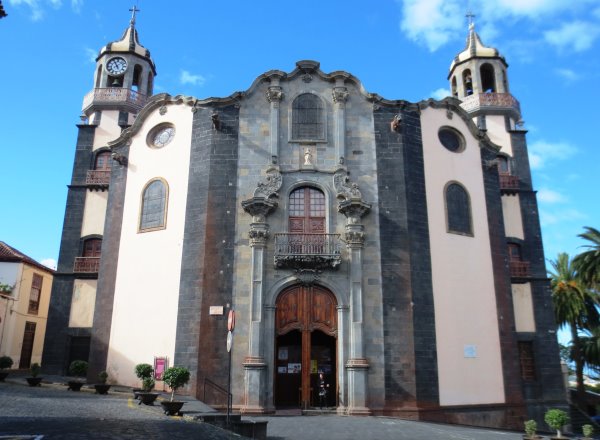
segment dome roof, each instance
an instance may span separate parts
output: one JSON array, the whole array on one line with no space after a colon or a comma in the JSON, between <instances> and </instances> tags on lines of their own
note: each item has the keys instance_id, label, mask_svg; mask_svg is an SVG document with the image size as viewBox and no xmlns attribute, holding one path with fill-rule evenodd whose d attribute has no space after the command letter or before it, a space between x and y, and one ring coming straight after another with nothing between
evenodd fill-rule
<instances>
[{"instance_id":1,"label":"dome roof","mask_svg":"<svg viewBox=\"0 0 600 440\"><path fill-rule=\"evenodd\" d=\"M133 17L129 26L124 32L120 39L110 43L102 47L97 58L98 59L105 54L116 53L133 53L149 61L154 71L155 69L154 63L150 55L150 51L140 44L137 31L135 28L135 20Z\"/></svg>"},{"instance_id":2,"label":"dome roof","mask_svg":"<svg viewBox=\"0 0 600 440\"><path fill-rule=\"evenodd\" d=\"M469 33L466 41L466 45L464 50L455 56L450 67L450 73L458 65L472 58L491 58L500 59L506 66L507 64L503 56L499 54L498 50L494 48L485 46L481 41L480 37L475 31L474 23L470 23L469 28Z\"/></svg>"}]
</instances>

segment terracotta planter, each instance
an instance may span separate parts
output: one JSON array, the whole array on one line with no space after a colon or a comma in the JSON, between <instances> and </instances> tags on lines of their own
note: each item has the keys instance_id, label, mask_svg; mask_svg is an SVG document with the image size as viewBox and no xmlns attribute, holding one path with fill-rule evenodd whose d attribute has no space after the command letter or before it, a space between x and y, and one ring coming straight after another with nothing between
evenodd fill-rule
<instances>
[{"instance_id":1,"label":"terracotta planter","mask_svg":"<svg viewBox=\"0 0 600 440\"><path fill-rule=\"evenodd\" d=\"M159 393L145 392L138 392L139 405L143 404L153 406L154 402L157 398L159 395Z\"/></svg>"},{"instance_id":2,"label":"terracotta planter","mask_svg":"<svg viewBox=\"0 0 600 440\"><path fill-rule=\"evenodd\" d=\"M80 390L84 384L84 382L80 381L69 381L67 382L68 386L67 390L76 391L80 391Z\"/></svg>"},{"instance_id":3,"label":"terracotta planter","mask_svg":"<svg viewBox=\"0 0 600 440\"><path fill-rule=\"evenodd\" d=\"M108 394L108 390L110 389L111 385L107 384L95 384L94 387L96 391L97 394L105 395Z\"/></svg>"},{"instance_id":4,"label":"terracotta planter","mask_svg":"<svg viewBox=\"0 0 600 440\"><path fill-rule=\"evenodd\" d=\"M30 386L34 387L35 386L41 386L42 377L27 377L26 379L29 385Z\"/></svg>"},{"instance_id":5,"label":"terracotta planter","mask_svg":"<svg viewBox=\"0 0 600 440\"><path fill-rule=\"evenodd\" d=\"M161 405L163 408L165 414L170 416L175 415L181 415L180 411L185 402L177 401L160 401Z\"/></svg>"}]
</instances>

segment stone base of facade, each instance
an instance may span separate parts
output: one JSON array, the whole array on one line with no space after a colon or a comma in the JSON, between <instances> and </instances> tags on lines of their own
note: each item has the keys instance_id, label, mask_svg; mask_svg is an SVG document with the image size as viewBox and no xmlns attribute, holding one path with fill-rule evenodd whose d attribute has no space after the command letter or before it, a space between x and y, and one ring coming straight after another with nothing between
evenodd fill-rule
<instances>
[{"instance_id":1,"label":"stone base of facade","mask_svg":"<svg viewBox=\"0 0 600 440\"><path fill-rule=\"evenodd\" d=\"M396 417L408 420L415 420L491 428L501 428L517 430L522 430L524 421L527 419L527 413L525 405L490 404L484 405L444 406L435 408L403 407L394 408L390 407L372 411L373 415Z\"/></svg>"},{"instance_id":2,"label":"stone base of facade","mask_svg":"<svg viewBox=\"0 0 600 440\"><path fill-rule=\"evenodd\" d=\"M239 412L244 415L263 415L276 413L274 408L267 408L260 406L247 406L243 405L238 408Z\"/></svg>"}]
</instances>

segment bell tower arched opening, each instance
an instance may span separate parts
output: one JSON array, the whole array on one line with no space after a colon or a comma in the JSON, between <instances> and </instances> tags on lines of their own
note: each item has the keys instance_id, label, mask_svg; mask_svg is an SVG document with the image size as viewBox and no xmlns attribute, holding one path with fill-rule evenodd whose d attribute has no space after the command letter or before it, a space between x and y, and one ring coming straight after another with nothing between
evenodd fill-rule
<instances>
[{"instance_id":1,"label":"bell tower arched opening","mask_svg":"<svg viewBox=\"0 0 600 440\"><path fill-rule=\"evenodd\" d=\"M323 287L315 285L308 286L294 285L281 292L276 300L275 353L275 366L274 403L277 408L294 407L306 408L319 405L319 373L323 372L327 386L325 401L326 406L337 406L337 371L336 367L337 357L337 302L332 292Z\"/></svg>"}]
</instances>

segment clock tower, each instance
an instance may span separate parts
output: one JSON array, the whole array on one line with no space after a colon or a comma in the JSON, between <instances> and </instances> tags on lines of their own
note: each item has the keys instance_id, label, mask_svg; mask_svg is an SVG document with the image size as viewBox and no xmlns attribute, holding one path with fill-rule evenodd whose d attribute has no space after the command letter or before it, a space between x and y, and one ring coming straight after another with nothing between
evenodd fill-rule
<instances>
[{"instance_id":1,"label":"clock tower","mask_svg":"<svg viewBox=\"0 0 600 440\"><path fill-rule=\"evenodd\" d=\"M94 316L97 302L103 303L103 299L96 297L99 275L102 266L101 260L110 259L110 249L103 243L105 224L110 224L112 208L109 203L108 191L114 191L114 182L121 175L126 158L113 154L108 145L121 134L123 130L133 124L135 118L152 94L156 68L148 50L140 44L135 24L138 9L133 7L129 25L119 40L107 44L101 48L97 57L93 89L84 97L76 147L72 178L68 190L67 203L63 227L57 272L54 279L42 362L46 371L56 374L66 374L72 360L89 360Z\"/></svg>"}]
</instances>

